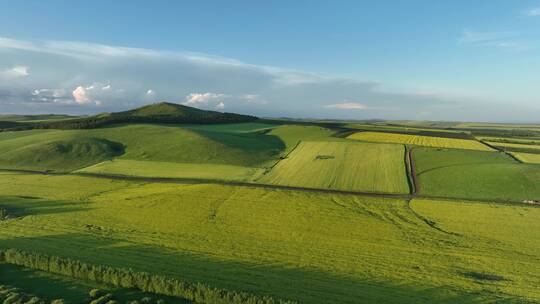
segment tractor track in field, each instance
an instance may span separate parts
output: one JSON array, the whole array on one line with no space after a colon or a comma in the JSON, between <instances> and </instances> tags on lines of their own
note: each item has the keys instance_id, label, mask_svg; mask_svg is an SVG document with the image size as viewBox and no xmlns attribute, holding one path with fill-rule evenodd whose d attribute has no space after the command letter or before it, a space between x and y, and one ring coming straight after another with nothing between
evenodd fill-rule
<instances>
[{"instance_id":1,"label":"tractor track in field","mask_svg":"<svg viewBox=\"0 0 540 304\"><path fill-rule=\"evenodd\" d=\"M412 153L413 148L409 146L405 145L406 154L405 158L407 174L410 187L410 192L412 197L416 197L419 193L420 189L420 185L418 181L418 175L417 177L416 167Z\"/></svg>"}]
</instances>

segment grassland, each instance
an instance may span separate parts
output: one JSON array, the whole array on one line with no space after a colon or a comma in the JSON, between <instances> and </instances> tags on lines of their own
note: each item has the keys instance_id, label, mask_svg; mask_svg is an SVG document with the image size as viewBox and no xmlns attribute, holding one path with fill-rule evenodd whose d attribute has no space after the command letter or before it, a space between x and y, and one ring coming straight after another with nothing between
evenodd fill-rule
<instances>
[{"instance_id":1,"label":"grassland","mask_svg":"<svg viewBox=\"0 0 540 304\"><path fill-rule=\"evenodd\" d=\"M285 154L286 154L294 149L300 141L339 141L339 138L330 137L336 132L329 129L317 126L288 125L284 125L273 129L267 134L277 137L284 142L285 146Z\"/></svg>"},{"instance_id":2,"label":"grassland","mask_svg":"<svg viewBox=\"0 0 540 304\"><path fill-rule=\"evenodd\" d=\"M540 300L540 236L531 232L540 229L540 209L533 206L415 200L409 203L403 200L200 184L173 184L141 183L85 177L20 174L0 174L0 204L18 218L0 222L0 248L17 248L86 261L92 263L130 268L180 278L193 282L201 281L217 287L272 295L299 300L305 303L532 303Z\"/></svg>"},{"instance_id":3,"label":"grassland","mask_svg":"<svg viewBox=\"0 0 540 304\"><path fill-rule=\"evenodd\" d=\"M312 188L332 189L354 191L397 193L408 193L409 189L404 161L404 147L400 145L378 144L346 142L301 142L295 150L285 159L281 161L268 173L261 178L259 182L272 184Z\"/></svg>"},{"instance_id":4,"label":"grassland","mask_svg":"<svg viewBox=\"0 0 540 304\"><path fill-rule=\"evenodd\" d=\"M87 130L38 130L0 133L0 168L47 170L65 172L80 169L113 158L166 162L192 163L205 163L255 167L263 167L274 162L285 148L283 141L276 136L250 132L231 132L235 126L227 126L227 131L221 132L167 125L133 124L106 128ZM236 125L237 130L244 126Z\"/></svg>"},{"instance_id":5,"label":"grassland","mask_svg":"<svg viewBox=\"0 0 540 304\"><path fill-rule=\"evenodd\" d=\"M148 161L118 159L101 163L76 171L80 173L86 173L129 176L152 177L175 178L202 179L249 182L261 175L265 170L261 168L246 167L230 165L214 164L180 163Z\"/></svg>"},{"instance_id":6,"label":"grassland","mask_svg":"<svg viewBox=\"0 0 540 304\"><path fill-rule=\"evenodd\" d=\"M520 164L502 152L485 152L477 151L433 149L427 148L416 148L413 153L417 169L418 178L420 183L421 194L425 195L455 198L513 201L532 200L540 198L540 167L535 165Z\"/></svg>"},{"instance_id":7,"label":"grassland","mask_svg":"<svg viewBox=\"0 0 540 304\"><path fill-rule=\"evenodd\" d=\"M450 138L401 134L393 133L371 132L359 132L346 137L350 139L369 142L390 143L395 143L421 146L459 149L463 149L485 151L493 150L485 145L477 141L473 140Z\"/></svg>"}]
</instances>

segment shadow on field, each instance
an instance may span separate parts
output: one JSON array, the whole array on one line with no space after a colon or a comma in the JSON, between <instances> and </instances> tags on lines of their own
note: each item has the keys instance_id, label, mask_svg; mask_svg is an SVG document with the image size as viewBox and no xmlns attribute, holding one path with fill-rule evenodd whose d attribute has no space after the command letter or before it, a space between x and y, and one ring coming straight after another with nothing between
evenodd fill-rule
<instances>
[{"instance_id":1,"label":"shadow on field","mask_svg":"<svg viewBox=\"0 0 540 304\"><path fill-rule=\"evenodd\" d=\"M500 294L492 294L487 291L480 293L472 293L425 285L420 282L416 285L408 285L335 275L312 268L273 264L269 262L260 264L220 259L203 254L175 251L160 247L146 246L119 240L93 237L85 234L63 234L32 238L14 238L0 241L0 248L16 248L28 251L37 251L41 253L80 260L92 264L101 264L116 267L131 268L137 271L144 271L177 278L189 282L203 282L212 286L231 290L252 292L261 295L271 295L282 298L297 300L302 303L486 303L526 303L522 299L507 297Z\"/></svg>"},{"instance_id":2,"label":"shadow on field","mask_svg":"<svg viewBox=\"0 0 540 304\"><path fill-rule=\"evenodd\" d=\"M6 209L9 218L15 218L30 215L44 215L64 213L84 211L90 209L86 203L56 200L49 200L37 197L21 196L0 196L0 207Z\"/></svg>"},{"instance_id":3,"label":"shadow on field","mask_svg":"<svg viewBox=\"0 0 540 304\"><path fill-rule=\"evenodd\" d=\"M265 152L278 154L286 148L285 144L278 136L263 134L258 132L248 133L234 133L220 132L196 129L189 130L194 132L211 140L215 141L232 148L244 150L247 152Z\"/></svg>"}]
</instances>

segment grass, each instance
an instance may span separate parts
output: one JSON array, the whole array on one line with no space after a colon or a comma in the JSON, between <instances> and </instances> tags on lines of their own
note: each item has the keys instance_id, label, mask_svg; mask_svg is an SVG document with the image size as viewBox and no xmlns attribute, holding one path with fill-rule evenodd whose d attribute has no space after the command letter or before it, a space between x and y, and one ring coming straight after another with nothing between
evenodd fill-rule
<instances>
[{"instance_id":1,"label":"grass","mask_svg":"<svg viewBox=\"0 0 540 304\"><path fill-rule=\"evenodd\" d=\"M420 187L420 193L425 195L455 198L513 201L520 201L540 198L540 167L535 165L520 164L502 152L490 152L450 150L423 148L418 148L413 151Z\"/></svg>"},{"instance_id":2,"label":"grass","mask_svg":"<svg viewBox=\"0 0 540 304\"><path fill-rule=\"evenodd\" d=\"M217 132L220 125L213 126L213 131L170 125L133 124L106 128L87 130L70 130L66 131L56 130L38 130L0 133L0 166L6 168L15 168L59 171L63 172L77 169L101 162L114 156L124 159L166 162L192 163L204 163L254 167L263 167L273 163L285 148L284 142L275 136L256 133L250 133L230 132L232 126L222 125L228 131L224 132ZM123 155L111 155L104 146L104 153L97 153L100 147L88 144L90 150L96 149L97 155L92 155L88 158L84 155L66 153L62 150L56 149L55 145L63 143L76 143L82 141L107 142L114 146L123 145Z\"/></svg>"},{"instance_id":3,"label":"grass","mask_svg":"<svg viewBox=\"0 0 540 304\"><path fill-rule=\"evenodd\" d=\"M295 150L285 159L281 161L268 173L261 178L258 182L273 184L302 187L356 191L398 193L408 193L409 191L404 160L404 147L400 145L378 144L347 142L301 142Z\"/></svg>"},{"instance_id":4,"label":"grass","mask_svg":"<svg viewBox=\"0 0 540 304\"><path fill-rule=\"evenodd\" d=\"M521 161L525 163L538 164L540 164L540 154L525 153L519 152L510 152L511 154Z\"/></svg>"},{"instance_id":5,"label":"grass","mask_svg":"<svg viewBox=\"0 0 540 304\"><path fill-rule=\"evenodd\" d=\"M24 174L0 174L0 205L17 212L19 218L0 222L0 247L33 250L48 254L74 258L92 263L131 268L180 278L193 282L201 281L223 288L241 290L299 300L305 303L531 303L540 300L540 236L531 232L540 229L540 209L533 206L417 200L410 203L404 200L200 184L175 184L141 183L73 176L51 176Z\"/></svg>"},{"instance_id":6,"label":"grass","mask_svg":"<svg viewBox=\"0 0 540 304\"><path fill-rule=\"evenodd\" d=\"M315 126L289 125L283 125L278 127L271 130L268 134L277 137L284 142L285 146L285 154L293 150L301 140L302 141L335 140L340 140L331 136L336 132L329 129L321 127Z\"/></svg>"},{"instance_id":7,"label":"grass","mask_svg":"<svg viewBox=\"0 0 540 304\"><path fill-rule=\"evenodd\" d=\"M391 143L395 143L412 145L432 147L475 150L486 151L491 151L492 149L485 145L477 141L473 140L449 138L402 134L393 133L371 132L358 132L346 137L350 139L370 142Z\"/></svg>"},{"instance_id":8,"label":"grass","mask_svg":"<svg viewBox=\"0 0 540 304\"><path fill-rule=\"evenodd\" d=\"M165 162L131 160L117 159L117 160L103 162L83 169L76 172L88 173L131 176L152 177L175 178L200 179L208 179L230 181L238 181L247 182L252 180L264 172L265 169L230 165L212 164L181 163Z\"/></svg>"}]
</instances>

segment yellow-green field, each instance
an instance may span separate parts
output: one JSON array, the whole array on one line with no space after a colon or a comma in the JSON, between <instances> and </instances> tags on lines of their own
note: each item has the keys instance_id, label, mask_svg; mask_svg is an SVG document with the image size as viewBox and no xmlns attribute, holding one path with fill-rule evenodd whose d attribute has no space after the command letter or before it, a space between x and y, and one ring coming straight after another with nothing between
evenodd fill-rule
<instances>
[{"instance_id":1,"label":"yellow-green field","mask_svg":"<svg viewBox=\"0 0 540 304\"><path fill-rule=\"evenodd\" d=\"M492 151L491 148L477 141L473 140L425 136L377 132L357 132L347 137L348 139L359 140L369 142L391 143L395 143L413 145L442 148L463 149L486 151Z\"/></svg>"},{"instance_id":2,"label":"yellow-green field","mask_svg":"<svg viewBox=\"0 0 540 304\"><path fill-rule=\"evenodd\" d=\"M511 143L499 142L490 141L486 143L488 143L494 146L503 148L512 149L521 149L534 150L538 150L540 153L540 145L522 144L515 143Z\"/></svg>"},{"instance_id":3,"label":"yellow-green field","mask_svg":"<svg viewBox=\"0 0 540 304\"><path fill-rule=\"evenodd\" d=\"M110 161L106 161L83 169L76 172L86 173L149 177L177 178L196 179L207 179L229 181L241 181L246 182L252 180L264 172L265 169L230 165L212 164L182 163L131 160L117 159Z\"/></svg>"},{"instance_id":4,"label":"yellow-green field","mask_svg":"<svg viewBox=\"0 0 540 304\"><path fill-rule=\"evenodd\" d=\"M521 161L525 163L540 164L540 154L525 153L519 152L510 152L511 154Z\"/></svg>"},{"instance_id":5,"label":"yellow-green field","mask_svg":"<svg viewBox=\"0 0 540 304\"><path fill-rule=\"evenodd\" d=\"M397 193L408 193L409 191L404 160L405 156L404 145L343 142L308 142L301 142L295 150L285 159L281 161L257 182L281 185L302 187L356 191Z\"/></svg>"},{"instance_id":6,"label":"yellow-green field","mask_svg":"<svg viewBox=\"0 0 540 304\"><path fill-rule=\"evenodd\" d=\"M85 261L90 263L130 268L234 290L240 290L298 300L305 303L535 303L540 300L540 234L533 232L540 230L540 208L528 205L518 205L422 200L411 201L368 197L201 184L173 184L143 183L85 177L2 173L0 177L0 205L17 217L0 222L0 248L16 248Z\"/></svg>"},{"instance_id":7,"label":"yellow-green field","mask_svg":"<svg viewBox=\"0 0 540 304\"><path fill-rule=\"evenodd\" d=\"M528 138L506 137L498 137L482 136L478 136L477 139L482 140L487 142L502 143L508 143L527 144L540 145L540 140L535 138Z\"/></svg>"}]
</instances>

